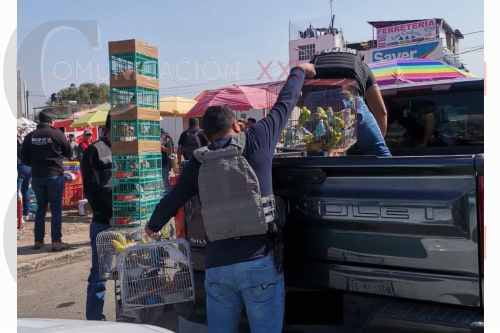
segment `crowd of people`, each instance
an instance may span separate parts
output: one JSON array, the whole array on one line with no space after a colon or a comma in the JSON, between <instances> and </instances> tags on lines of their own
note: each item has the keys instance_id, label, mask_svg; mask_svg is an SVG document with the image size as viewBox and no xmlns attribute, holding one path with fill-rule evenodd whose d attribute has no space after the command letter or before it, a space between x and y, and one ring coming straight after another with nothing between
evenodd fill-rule
<instances>
[{"instance_id":1,"label":"crowd of people","mask_svg":"<svg viewBox=\"0 0 500 333\"><path fill-rule=\"evenodd\" d=\"M145 233L152 238L159 238L159 232L184 204L196 196L199 197L206 236L205 281L208 328L210 332L237 332L241 311L245 308L252 332L281 332L283 327L284 307L284 274L276 244L281 227L278 221L272 185L272 161L276 146L292 112L299 99L305 79L317 76L314 64L305 63L292 68L275 104L266 117L258 121L252 118L237 120L234 112L226 105L209 107L200 121L194 118L189 120L189 127L180 136L176 153L172 137L163 130L161 134L161 151L165 169L163 175L166 186L171 167L182 163L182 172L176 185L162 197L145 228ZM40 249L44 243L45 214L49 202L52 213L52 248L56 251L64 249L61 232L61 200L64 183L63 159L79 158L80 149L84 192L93 212L90 234L92 253L92 265L88 280L86 318L90 320L105 320L103 310L106 284L99 276L96 243L97 234L109 228L112 215L112 166L109 115L98 141L83 140L78 146L72 136L68 141L63 133L51 126L52 120L46 112L41 111L37 129L29 134L19 146L18 163L20 178L26 179L24 166L31 167L32 183L38 205L35 222L35 249ZM391 156L383 138L387 127L387 114L380 92L371 72L355 58L339 61L344 65L350 61L359 84L358 141L363 152L381 156ZM331 71L328 76L345 75L344 71ZM339 57L357 57L343 54Z\"/></svg>"}]
</instances>

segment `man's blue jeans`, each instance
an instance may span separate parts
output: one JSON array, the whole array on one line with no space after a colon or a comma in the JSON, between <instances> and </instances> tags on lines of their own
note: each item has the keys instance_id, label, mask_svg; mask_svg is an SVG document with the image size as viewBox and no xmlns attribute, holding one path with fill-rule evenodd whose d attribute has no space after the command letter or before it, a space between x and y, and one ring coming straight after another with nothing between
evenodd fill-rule
<instances>
[{"instance_id":1,"label":"man's blue jeans","mask_svg":"<svg viewBox=\"0 0 500 333\"><path fill-rule=\"evenodd\" d=\"M88 279L86 309L86 320L104 320L105 318L103 312L104 302L106 287L106 281L100 278L98 257L96 243L97 235L101 232L106 230L111 226L104 224L96 223L93 221L90 226L91 253L92 259L90 273Z\"/></svg>"},{"instance_id":2,"label":"man's blue jeans","mask_svg":"<svg viewBox=\"0 0 500 333\"><path fill-rule=\"evenodd\" d=\"M209 332L226 333L237 332L243 307L245 307L250 326L252 332L274 332L278 333L282 331L284 312L284 303L285 295L283 274L277 272L272 256L267 256L262 258L254 260L221 267L210 268L206 270L205 285L207 296L207 306L208 328Z\"/></svg>"},{"instance_id":3,"label":"man's blue jeans","mask_svg":"<svg viewBox=\"0 0 500 333\"><path fill-rule=\"evenodd\" d=\"M32 182L32 187L36 197L37 203L37 210L35 220L35 242L43 242L45 235L45 218L48 204L50 203L51 213L51 236L52 242L56 242L61 241L62 236L61 231L62 209L62 199L64 188L64 176L54 176L52 177L33 177Z\"/></svg>"},{"instance_id":4,"label":"man's blue jeans","mask_svg":"<svg viewBox=\"0 0 500 333\"><path fill-rule=\"evenodd\" d=\"M386 156L392 156L375 118L362 98L357 97L358 132L357 142L357 146L361 153L365 155Z\"/></svg>"},{"instance_id":5,"label":"man's blue jeans","mask_svg":"<svg viewBox=\"0 0 500 333\"><path fill-rule=\"evenodd\" d=\"M31 179L31 167L24 164L18 164L17 167L18 174L17 183L17 192L21 191L23 206L23 216L27 216L29 213L30 202L29 191L29 187Z\"/></svg>"}]
</instances>

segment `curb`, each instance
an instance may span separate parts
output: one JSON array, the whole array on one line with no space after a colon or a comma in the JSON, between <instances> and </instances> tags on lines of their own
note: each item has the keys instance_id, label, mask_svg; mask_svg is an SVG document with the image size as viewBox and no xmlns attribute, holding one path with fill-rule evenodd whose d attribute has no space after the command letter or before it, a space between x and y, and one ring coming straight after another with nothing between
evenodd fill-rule
<instances>
[{"instance_id":1,"label":"curb","mask_svg":"<svg viewBox=\"0 0 500 333\"><path fill-rule=\"evenodd\" d=\"M17 276L24 276L44 270L61 266L73 263L87 259L91 255L91 250L90 246L85 247L73 250L67 250L55 255L51 255L34 260L30 262L21 263L17 265Z\"/></svg>"}]
</instances>

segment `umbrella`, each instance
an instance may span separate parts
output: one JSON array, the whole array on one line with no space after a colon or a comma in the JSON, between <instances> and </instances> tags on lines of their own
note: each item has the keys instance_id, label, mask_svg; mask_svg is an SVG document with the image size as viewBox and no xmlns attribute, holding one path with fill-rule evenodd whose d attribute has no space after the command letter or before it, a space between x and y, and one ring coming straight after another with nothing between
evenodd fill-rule
<instances>
[{"instance_id":1,"label":"umbrella","mask_svg":"<svg viewBox=\"0 0 500 333\"><path fill-rule=\"evenodd\" d=\"M385 85L401 83L410 83L430 81L455 79L462 78L467 78L472 76L471 74L449 65L441 61L424 59L398 59L394 60L377 62L369 64L377 82L380 85Z\"/></svg>"},{"instance_id":2,"label":"umbrella","mask_svg":"<svg viewBox=\"0 0 500 333\"><path fill-rule=\"evenodd\" d=\"M90 126L101 126L105 125L106 119L109 112L109 104L104 104L94 109L94 112L89 112L81 116L72 123L71 128L80 128Z\"/></svg>"},{"instance_id":3,"label":"umbrella","mask_svg":"<svg viewBox=\"0 0 500 333\"><path fill-rule=\"evenodd\" d=\"M160 98L160 115L165 116L179 115L181 116L185 114L196 104L196 100L177 96L169 96Z\"/></svg>"},{"instance_id":4,"label":"umbrella","mask_svg":"<svg viewBox=\"0 0 500 333\"><path fill-rule=\"evenodd\" d=\"M206 91L197 96L197 102L187 114L186 117L201 117L209 106L226 105L236 111L244 111L252 109L269 109L274 103L276 99L276 95L272 94L268 91L269 90L245 86L234 85L219 89Z\"/></svg>"}]
</instances>

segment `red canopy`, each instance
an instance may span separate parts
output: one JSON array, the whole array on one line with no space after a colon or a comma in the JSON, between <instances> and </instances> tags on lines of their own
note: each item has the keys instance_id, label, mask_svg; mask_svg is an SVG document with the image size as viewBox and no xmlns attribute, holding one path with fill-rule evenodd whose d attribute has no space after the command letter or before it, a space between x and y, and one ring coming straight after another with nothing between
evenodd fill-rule
<instances>
[{"instance_id":1,"label":"red canopy","mask_svg":"<svg viewBox=\"0 0 500 333\"><path fill-rule=\"evenodd\" d=\"M196 97L198 102L194 105L192 109L187 113L186 117L202 117L207 107L218 105L226 105L236 111L244 111L252 109L270 109L276 100L277 96L267 90L253 87L233 85L219 89L205 91Z\"/></svg>"}]
</instances>

